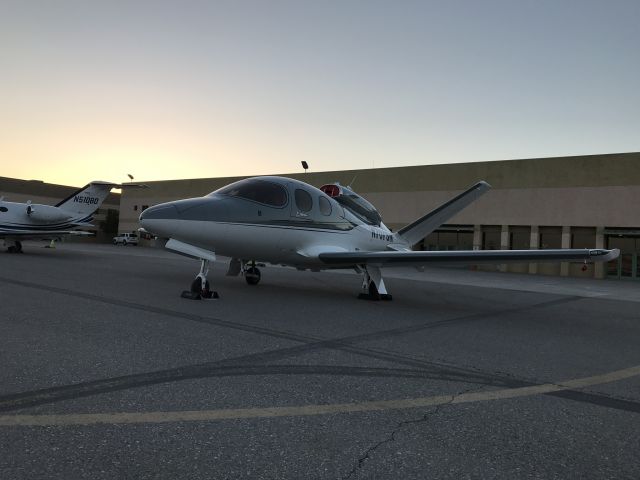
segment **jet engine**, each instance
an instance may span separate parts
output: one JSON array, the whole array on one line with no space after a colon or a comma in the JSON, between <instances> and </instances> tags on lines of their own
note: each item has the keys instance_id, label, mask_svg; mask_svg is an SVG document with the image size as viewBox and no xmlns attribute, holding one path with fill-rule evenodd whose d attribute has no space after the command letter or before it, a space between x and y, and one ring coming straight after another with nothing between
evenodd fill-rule
<instances>
[{"instance_id":1,"label":"jet engine","mask_svg":"<svg viewBox=\"0 0 640 480\"><path fill-rule=\"evenodd\" d=\"M63 222L71 219L68 213L64 212L55 206L35 204L28 203L26 210L27 216L35 221L46 223L54 223Z\"/></svg>"}]
</instances>

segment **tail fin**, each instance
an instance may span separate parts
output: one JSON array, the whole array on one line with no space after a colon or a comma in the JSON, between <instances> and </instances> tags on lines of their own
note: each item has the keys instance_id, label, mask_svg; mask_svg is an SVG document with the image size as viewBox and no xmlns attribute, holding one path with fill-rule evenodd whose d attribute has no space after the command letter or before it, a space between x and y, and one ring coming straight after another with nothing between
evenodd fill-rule
<instances>
[{"instance_id":1,"label":"tail fin","mask_svg":"<svg viewBox=\"0 0 640 480\"><path fill-rule=\"evenodd\" d=\"M469 189L450 200L434 210L408 225L399 230L397 233L401 238L411 245L415 244L431 233L453 216L477 199L492 187L485 181L480 181Z\"/></svg>"},{"instance_id":2,"label":"tail fin","mask_svg":"<svg viewBox=\"0 0 640 480\"><path fill-rule=\"evenodd\" d=\"M99 208L110 192L112 188L119 186L113 183L98 181L94 181L75 192L71 195L57 204L56 207L74 216L86 217L92 214Z\"/></svg>"}]
</instances>

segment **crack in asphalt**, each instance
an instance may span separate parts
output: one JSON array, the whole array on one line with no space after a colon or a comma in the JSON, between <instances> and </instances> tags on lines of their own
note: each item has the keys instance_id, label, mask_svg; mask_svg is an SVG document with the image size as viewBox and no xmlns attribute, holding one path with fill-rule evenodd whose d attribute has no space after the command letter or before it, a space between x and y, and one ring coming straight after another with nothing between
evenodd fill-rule
<instances>
[{"instance_id":1,"label":"crack in asphalt","mask_svg":"<svg viewBox=\"0 0 640 480\"><path fill-rule=\"evenodd\" d=\"M342 480L347 480L354 477L364 466L367 461L371 458L371 454L383 446L396 441L396 434L410 426L427 422L440 413L441 410L451 405L455 399L462 395L476 391L483 387L470 387L455 394L445 403L437 405L433 410L422 414L421 418L399 422L387 437L367 449L358 459L350 471L341 477Z\"/></svg>"},{"instance_id":2,"label":"crack in asphalt","mask_svg":"<svg viewBox=\"0 0 640 480\"><path fill-rule=\"evenodd\" d=\"M357 463L353 466L351 470L341 477L342 480L347 480L356 476L363 468L365 463L371 458L370 455L384 445L390 443L395 442L397 433L408 425L410 424L425 423L433 416L437 415L442 408L451 404L455 397L456 396L451 396L451 400L445 404L436 406L431 412L424 413L421 418L413 420L405 421L398 423L394 430L393 429L389 436L369 448L358 458Z\"/></svg>"}]
</instances>

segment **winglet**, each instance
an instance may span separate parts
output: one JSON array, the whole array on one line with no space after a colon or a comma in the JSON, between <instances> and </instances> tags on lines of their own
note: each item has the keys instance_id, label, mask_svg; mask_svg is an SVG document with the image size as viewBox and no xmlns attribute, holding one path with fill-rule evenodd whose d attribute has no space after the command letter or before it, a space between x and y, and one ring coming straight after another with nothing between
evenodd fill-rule
<instances>
[{"instance_id":1,"label":"winglet","mask_svg":"<svg viewBox=\"0 0 640 480\"><path fill-rule=\"evenodd\" d=\"M620 253L620 249L613 249L609 250L603 249L593 249L589 251L591 259L595 261L607 262L615 259L619 257Z\"/></svg>"}]
</instances>

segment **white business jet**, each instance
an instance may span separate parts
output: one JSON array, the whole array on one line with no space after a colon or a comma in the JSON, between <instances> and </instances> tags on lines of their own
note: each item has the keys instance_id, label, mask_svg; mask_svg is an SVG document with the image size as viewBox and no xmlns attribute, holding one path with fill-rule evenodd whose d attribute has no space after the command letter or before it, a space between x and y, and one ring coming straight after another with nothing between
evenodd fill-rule
<instances>
[{"instance_id":1,"label":"white business jet","mask_svg":"<svg viewBox=\"0 0 640 480\"><path fill-rule=\"evenodd\" d=\"M99 181L94 181L71 195L54 206L50 205L35 204L30 201L23 203L9 202L0 197L0 237L8 247L8 251L14 253L22 253L22 240L57 240L64 236L90 236L90 232L75 230L82 227L94 227L91 223L95 211L99 208L110 192L112 188L121 188L122 185Z\"/></svg>"},{"instance_id":2,"label":"white business jet","mask_svg":"<svg viewBox=\"0 0 640 480\"><path fill-rule=\"evenodd\" d=\"M481 181L444 204L396 232L389 231L373 205L349 188L338 183L325 185L319 189L300 181L283 177L267 176L240 180L203 197L180 200L152 206L140 214L140 222L144 230L166 239L165 249L201 260L201 268L189 291L184 291L182 297L195 299L217 297L207 279L209 265L218 254L232 258L227 275L243 274L248 285L256 285L262 278L256 262L292 266L301 270L352 269L363 275L361 299L391 299L382 277L382 269L387 266L420 267L434 263L462 263L466 264L520 262L577 261L608 261L619 256L619 250L589 249L430 251L412 251L412 247L491 188L490 184Z\"/></svg>"}]
</instances>

